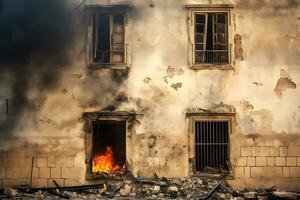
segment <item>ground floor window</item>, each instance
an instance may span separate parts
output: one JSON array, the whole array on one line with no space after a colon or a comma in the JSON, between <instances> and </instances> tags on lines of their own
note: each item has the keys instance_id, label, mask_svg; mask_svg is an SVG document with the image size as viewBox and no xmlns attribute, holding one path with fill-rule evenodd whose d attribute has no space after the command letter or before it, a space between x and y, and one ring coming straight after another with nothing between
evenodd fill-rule
<instances>
[{"instance_id":1,"label":"ground floor window","mask_svg":"<svg viewBox=\"0 0 300 200\"><path fill-rule=\"evenodd\" d=\"M222 170L228 170L228 162L229 156L228 152L229 148L229 128L228 121L196 121L195 124L195 171L205 171L206 168L214 168Z\"/></svg>"}]
</instances>

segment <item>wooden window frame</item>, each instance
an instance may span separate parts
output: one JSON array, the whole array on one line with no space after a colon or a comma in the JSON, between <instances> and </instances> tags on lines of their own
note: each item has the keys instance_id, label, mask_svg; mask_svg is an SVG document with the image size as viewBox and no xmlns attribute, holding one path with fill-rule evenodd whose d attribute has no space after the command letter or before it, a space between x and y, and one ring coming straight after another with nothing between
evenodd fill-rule
<instances>
[{"instance_id":1,"label":"wooden window frame","mask_svg":"<svg viewBox=\"0 0 300 200\"><path fill-rule=\"evenodd\" d=\"M235 61L233 55L233 40L234 42L233 35L233 21L232 23L233 15L233 10L234 6L232 5L187 5L188 11L188 62L190 68L194 70L211 69L233 70L234 68ZM195 20L196 14L207 14L209 13L227 13L227 34L228 56L228 63L196 63L195 60Z\"/></svg>"},{"instance_id":2,"label":"wooden window frame","mask_svg":"<svg viewBox=\"0 0 300 200\"><path fill-rule=\"evenodd\" d=\"M128 70L131 64L131 26L132 26L131 22L130 7L124 6L108 6L110 7L102 6L86 6L87 20L87 35L86 33L87 47L86 62L89 69L93 70L102 69L113 69ZM123 14L124 20L124 26L123 24L124 32L123 42L124 44L124 50L123 63L102 63L94 62L94 56L96 48L95 47L96 42L93 33L93 14L100 15L106 15L110 16L110 23L111 23L113 15L118 14ZM110 30L112 27L110 24ZM110 31L111 36L111 30Z\"/></svg>"}]
</instances>

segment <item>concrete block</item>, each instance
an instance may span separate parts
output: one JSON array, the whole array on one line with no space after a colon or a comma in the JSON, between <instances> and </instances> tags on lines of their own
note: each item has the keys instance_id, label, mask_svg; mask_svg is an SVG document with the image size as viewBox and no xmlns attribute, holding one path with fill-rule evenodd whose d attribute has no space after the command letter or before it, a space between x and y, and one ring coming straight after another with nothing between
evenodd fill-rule
<instances>
[{"instance_id":1,"label":"concrete block","mask_svg":"<svg viewBox=\"0 0 300 200\"><path fill-rule=\"evenodd\" d=\"M255 157L247 157L247 166L255 166Z\"/></svg>"},{"instance_id":2,"label":"concrete block","mask_svg":"<svg viewBox=\"0 0 300 200\"><path fill-rule=\"evenodd\" d=\"M290 167L290 177L297 178L295 177L299 178L300 176L300 167Z\"/></svg>"},{"instance_id":3,"label":"concrete block","mask_svg":"<svg viewBox=\"0 0 300 200\"><path fill-rule=\"evenodd\" d=\"M48 167L56 167L56 158L54 157L48 157Z\"/></svg>"},{"instance_id":4,"label":"concrete block","mask_svg":"<svg viewBox=\"0 0 300 200\"><path fill-rule=\"evenodd\" d=\"M300 157L297 157L297 166L300 166Z\"/></svg>"},{"instance_id":5,"label":"concrete block","mask_svg":"<svg viewBox=\"0 0 300 200\"><path fill-rule=\"evenodd\" d=\"M263 170L263 176L269 178L275 178L282 177L282 171L283 171L282 167L264 167Z\"/></svg>"},{"instance_id":6,"label":"concrete block","mask_svg":"<svg viewBox=\"0 0 300 200\"><path fill-rule=\"evenodd\" d=\"M256 157L256 166L267 166L267 157Z\"/></svg>"},{"instance_id":7,"label":"concrete block","mask_svg":"<svg viewBox=\"0 0 300 200\"><path fill-rule=\"evenodd\" d=\"M6 168L31 168L32 162L32 158L30 157L8 157L10 158L6 158L6 163L5 163Z\"/></svg>"},{"instance_id":8,"label":"concrete block","mask_svg":"<svg viewBox=\"0 0 300 200\"><path fill-rule=\"evenodd\" d=\"M74 157L59 157L57 158L56 159L56 167L74 167Z\"/></svg>"},{"instance_id":9,"label":"concrete block","mask_svg":"<svg viewBox=\"0 0 300 200\"><path fill-rule=\"evenodd\" d=\"M238 158L236 162L236 166L240 167L243 166L247 166L247 157L242 157Z\"/></svg>"},{"instance_id":10,"label":"concrete block","mask_svg":"<svg viewBox=\"0 0 300 200\"><path fill-rule=\"evenodd\" d=\"M39 169L39 168L34 167L32 171L32 176L34 179L38 179Z\"/></svg>"},{"instance_id":11,"label":"concrete block","mask_svg":"<svg viewBox=\"0 0 300 200\"><path fill-rule=\"evenodd\" d=\"M261 156L261 147L252 147L252 156Z\"/></svg>"},{"instance_id":12,"label":"concrete block","mask_svg":"<svg viewBox=\"0 0 300 200\"><path fill-rule=\"evenodd\" d=\"M251 147L242 147L240 148L241 152L241 156L251 156Z\"/></svg>"},{"instance_id":13,"label":"concrete block","mask_svg":"<svg viewBox=\"0 0 300 200\"><path fill-rule=\"evenodd\" d=\"M74 186L81 185L82 184L80 180L78 179L65 179L65 186Z\"/></svg>"},{"instance_id":14,"label":"concrete block","mask_svg":"<svg viewBox=\"0 0 300 200\"><path fill-rule=\"evenodd\" d=\"M261 178L263 173L262 172L262 167L251 167L250 171L251 169L251 177L254 178Z\"/></svg>"},{"instance_id":15,"label":"concrete block","mask_svg":"<svg viewBox=\"0 0 300 200\"><path fill-rule=\"evenodd\" d=\"M267 157L268 166L274 166L275 164L275 157Z\"/></svg>"},{"instance_id":16,"label":"concrete block","mask_svg":"<svg viewBox=\"0 0 300 200\"><path fill-rule=\"evenodd\" d=\"M235 169L235 178L244 178L245 177L244 168L245 167L235 167L234 171Z\"/></svg>"},{"instance_id":17,"label":"concrete block","mask_svg":"<svg viewBox=\"0 0 300 200\"><path fill-rule=\"evenodd\" d=\"M6 176L6 169L4 168L0 168L0 179L3 178L7 177Z\"/></svg>"},{"instance_id":18,"label":"concrete block","mask_svg":"<svg viewBox=\"0 0 300 200\"><path fill-rule=\"evenodd\" d=\"M47 162L47 158L36 158L37 167L43 167L44 168L48 166Z\"/></svg>"},{"instance_id":19,"label":"concrete block","mask_svg":"<svg viewBox=\"0 0 300 200\"><path fill-rule=\"evenodd\" d=\"M270 147L270 156L280 156L280 148L278 147Z\"/></svg>"},{"instance_id":20,"label":"concrete block","mask_svg":"<svg viewBox=\"0 0 300 200\"><path fill-rule=\"evenodd\" d=\"M251 176L250 167L246 167L244 168L245 174L245 178L250 178Z\"/></svg>"},{"instance_id":21,"label":"concrete block","mask_svg":"<svg viewBox=\"0 0 300 200\"><path fill-rule=\"evenodd\" d=\"M48 187L48 180L46 179L34 179L32 182L32 186L35 187Z\"/></svg>"},{"instance_id":22,"label":"concrete block","mask_svg":"<svg viewBox=\"0 0 300 200\"><path fill-rule=\"evenodd\" d=\"M62 178L74 179L79 178L82 176L82 168L77 167L75 168L67 168L63 167L62 170Z\"/></svg>"},{"instance_id":23,"label":"concrete block","mask_svg":"<svg viewBox=\"0 0 300 200\"><path fill-rule=\"evenodd\" d=\"M0 157L0 168L4 168L5 166L4 162L5 158L6 157Z\"/></svg>"},{"instance_id":24,"label":"concrete block","mask_svg":"<svg viewBox=\"0 0 300 200\"><path fill-rule=\"evenodd\" d=\"M286 166L286 157L275 157L275 166Z\"/></svg>"},{"instance_id":25,"label":"concrete block","mask_svg":"<svg viewBox=\"0 0 300 200\"><path fill-rule=\"evenodd\" d=\"M289 146L288 149L288 156L300 156L300 146Z\"/></svg>"},{"instance_id":26,"label":"concrete block","mask_svg":"<svg viewBox=\"0 0 300 200\"><path fill-rule=\"evenodd\" d=\"M280 156L287 156L288 152L287 151L288 148L286 147L280 147Z\"/></svg>"},{"instance_id":27,"label":"concrete block","mask_svg":"<svg viewBox=\"0 0 300 200\"><path fill-rule=\"evenodd\" d=\"M30 179L24 179L18 178L20 179L3 179L2 183L3 187L15 186L28 185L30 184Z\"/></svg>"},{"instance_id":28,"label":"concrete block","mask_svg":"<svg viewBox=\"0 0 300 200\"><path fill-rule=\"evenodd\" d=\"M297 157L287 157L286 160L286 165L289 166L297 166Z\"/></svg>"},{"instance_id":29,"label":"concrete block","mask_svg":"<svg viewBox=\"0 0 300 200\"><path fill-rule=\"evenodd\" d=\"M50 177L53 178L61 178L61 168L59 167L55 167L57 168L50 168Z\"/></svg>"},{"instance_id":30,"label":"concrete block","mask_svg":"<svg viewBox=\"0 0 300 200\"><path fill-rule=\"evenodd\" d=\"M23 179L30 178L30 172L31 172L30 168L6 168L6 178L11 179Z\"/></svg>"},{"instance_id":31,"label":"concrete block","mask_svg":"<svg viewBox=\"0 0 300 200\"><path fill-rule=\"evenodd\" d=\"M53 180L55 180L59 185L59 186L63 187L64 185L64 179L53 179L48 179L48 187L56 187L56 186L53 182Z\"/></svg>"},{"instance_id":32,"label":"concrete block","mask_svg":"<svg viewBox=\"0 0 300 200\"><path fill-rule=\"evenodd\" d=\"M39 168L39 178L42 179L46 178L50 178L50 168L44 167L46 168Z\"/></svg>"},{"instance_id":33,"label":"concrete block","mask_svg":"<svg viewBox=\"0 0 300 200\"><path fill-rule=\"evenodd\" d=\"M283 177L290 177L289 167L283 167Z\"/></svg>"},{"instance_id":34,"label":"concrete block","mask_svg":"<svg viewBox=\"0 0 300 200\"><path fill-rule=\"evenodd\" d=\"M28 157L33 158L31 157L35 154L35 150L33 148L27 147L19 147L17 148L15 147L11 150L7 151L7 157L13 158L18 157Z\"/></svg>"},{"instance_id":35,"label":"concrete block","mask_svg":"<svg viewBox=\"0 0 300 200\"><path fill-rule=\"evenodd\" d=\"M261 147L260 150L260 156L269 156L270 154L270 148L265 146L263 147Z\"/></svg>"}]
</instances>

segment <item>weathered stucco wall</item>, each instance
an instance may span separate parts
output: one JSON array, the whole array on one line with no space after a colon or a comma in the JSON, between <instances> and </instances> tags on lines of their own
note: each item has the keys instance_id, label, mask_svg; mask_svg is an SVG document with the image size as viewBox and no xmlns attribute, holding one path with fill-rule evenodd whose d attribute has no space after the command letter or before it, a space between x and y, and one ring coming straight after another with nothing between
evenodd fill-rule
<instances>
[{"instance_id":1,"label":"weathered stucco wall","mask_svg":"<svg viewBox=\"0 0 300 200\"><path fill-rule=\"evenodd\" d=\"M90 0L85 3L109 4L129 2L134 5L131 9L132 25L131 35L132 63L128 72L105 70L87 70L84 53L86 43L84 35L85 30L83 8L76 9L71 17L76 23L76 42L73 49L69 54L73 55L73 62L59 72L58 83L52 89L42 90L34 83L34 76L25 95L34 104L35 112L26 108L20 115L13 132L1 135L2 151L0 162L0 186L29 181L29 173L17 175L11 170L20 171L19 166L28 170L31 165L31 157L35 156L47 163L34 165L39 172L35 179L46 186L51 178L57 178L65 184L83 183L85 179L85 152L82 113L89 111L98 111L112 104L120 111L135 111L143 114L129 139L133 143L127 157L135 175L151 176L156 172L159 176L180 177L189 175L188 150L188 120L185 114L189 109L224 110L232 109L236 111L236 130L231 136L231 163L234 176L245 184L256 183L257 178L265 177L264 170L276 170L278 180L270 183L282 186L289 185L299 188L300 170L300 157L299 153L300 137L300 95L299 88L300 72L299 68L300 62L300 4L292 0L261 1L241 1L167 0L163 1L155 0L110 1ZM188 65L188 29L187 22L188 10L185 5L194 3L198 4L221 3L234 3L232 24L234 32L229 36L236 39L235 65L232 70L191 70ZM0 109L5 110L4 98L10 98L11 90L8 84L1 84L0 90L1 102ZM261 164L260 160L283 159L285 164ZM255 147L267 148L266 154L255 153ZM290 153L270 153L274 147L276 151L283 149ZM74 174L68 174L64 168L74 169ZM10 159L19 160L20 164L10 164ZM287 164L290 159L295 160L295 164ZM12 78L8 72L6 83ZM57 168L59 176L51 172ZM77 5L73 0L69 7ZM245 147L249 152L244 154ZM120 100L125 96L125 102ZM1 119L6 120L4 114ZM65 158L66 162L59 161Z\"/></svg>"}]
</instances>

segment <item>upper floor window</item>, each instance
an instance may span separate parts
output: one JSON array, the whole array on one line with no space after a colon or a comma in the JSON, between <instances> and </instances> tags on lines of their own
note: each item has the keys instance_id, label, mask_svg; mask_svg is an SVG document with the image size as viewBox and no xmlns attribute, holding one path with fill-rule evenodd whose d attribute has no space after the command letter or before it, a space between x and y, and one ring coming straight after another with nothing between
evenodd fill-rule
<instances>
[{"instance_id":1,"label":"upper floor window","mask_svg":"<svg viewBox=\"0 0 300 200\"><path fill-rule=\"evenodd\" d=\"M125 48L124 37L125 36L124 31L124 13L109 14L95 13L93 15L93 59L92 57L94 63L113 64L120 64L124 63Z\"/></svg>"},{"instance_id":2,"label":"upper floor window","mask_svg":"<svg viewBox=\"0 0 300 200\"><path fill-rule=\"evenodd\" d=\"M231 50L233 45L233 38L234 28L231 21L234 16L234 4L189 4L186 6L189 10L188 15L188 61L191 68L196 70L201 69L213 68L218 69L233 69L235 62L232 56Z\"/></svg>"},{"instance_id":3,"label":"upper floor window","mask_svg":"<svg viewBox=\"0 0 300 200\"><path fill-rule=\"evenodd\" d=\"M89 68L94 69L106 68L123 69L127 69L129 66L131 61L130 52L130 18L129 12L130 5L86 5L88 18L87 34L88 46L87 52L88 64Z\"/></svg>"},{"instance_id":4,"label":"upper floor window","mask_svg":"<svg viewBox=\"0 0 300 200\"><path fill-rule=\"evenodd\" d=\"M195 56L195 64L209 63L212 64L227 64L229 61L229 57L228 34L228 17L227 13L219 12L216 13L210 12L206 13L195 13L195 29L194 27L195 32L194 36L195 44L194 52Z\"/></svg>"}]
</instances>

